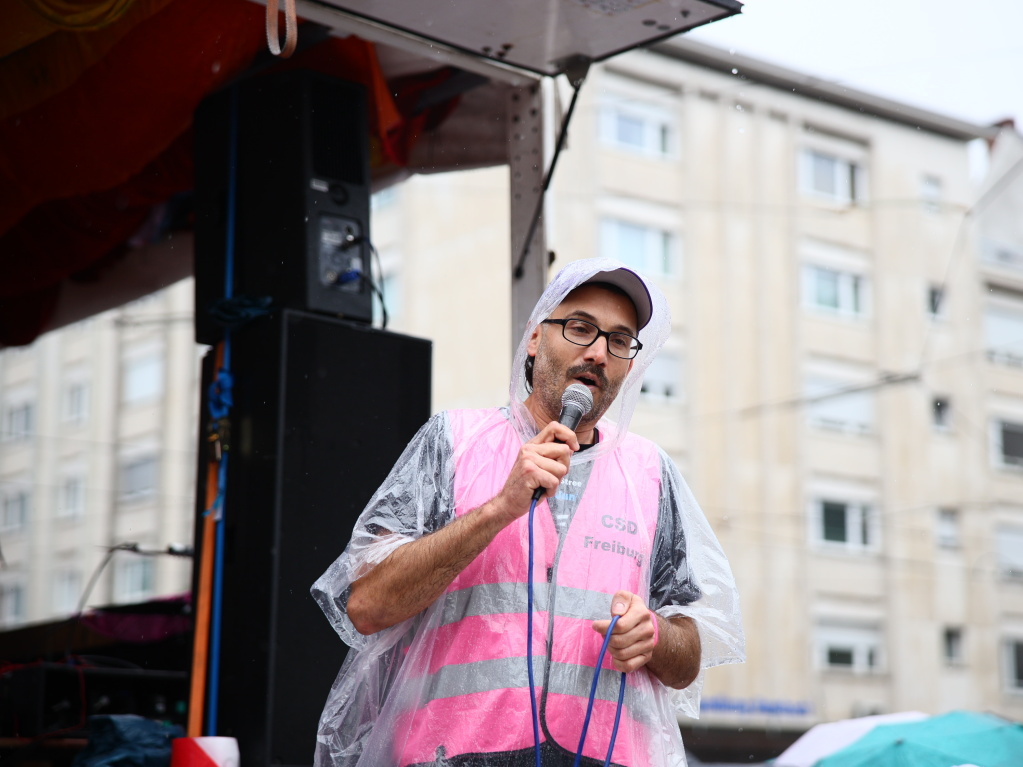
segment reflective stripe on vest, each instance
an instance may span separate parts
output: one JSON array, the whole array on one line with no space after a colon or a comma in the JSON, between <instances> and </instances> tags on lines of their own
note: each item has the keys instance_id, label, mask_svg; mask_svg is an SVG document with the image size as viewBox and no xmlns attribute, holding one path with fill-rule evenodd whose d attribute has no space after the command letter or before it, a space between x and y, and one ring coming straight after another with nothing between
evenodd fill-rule
<instances>
[{"instance_id":1,"label":"reflective stripe on vest","mask_svg":"<svg viewBox=\"0 0 1023 767\"><path fill-rule=\"evenodd\" d=\"M565 537L559 538L545 501L537 505L535 528L533 661L542 712L542 737L575 752L601 638L592 628L592 620L609 617L612 594L622 588L648 599L649 562L657 520L660 474L660 456L650 442L629 438L614 452L597 460ZM449 586L438 614L423 638L431 656L422 671L427 677L419 710L408 717L408 736L400 749L400 764L430 762L439 748L449 758L461 753L509 750L532 745L525 652L528 516L524 516L501 531L490 544ZM460 517L498 494L522 444L508 420L498 411L453 411L450 417L455 453L455 513ZM645 766L650 729L634 719L635 702L653 694L647 670L630 674L614 763ZM621 677L614 670L600 674L593 722L583 755L603 760ZM471 711L470 733L462 720ZM525 723L513 718L524 712ZM604 668L612 669L609 656Z\"/></svg>"}]
</instances>

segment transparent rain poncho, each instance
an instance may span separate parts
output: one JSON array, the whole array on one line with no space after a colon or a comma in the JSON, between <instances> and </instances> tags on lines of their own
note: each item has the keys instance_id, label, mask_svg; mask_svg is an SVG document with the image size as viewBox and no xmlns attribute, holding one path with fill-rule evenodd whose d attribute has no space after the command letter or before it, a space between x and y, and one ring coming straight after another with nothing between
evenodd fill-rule
<instances>
[{"instance_id":1,"label":"transparent rain poncho","mask_svg":"<svg viewBox=\"0 0 1023 767\"><path fill-rule=\"evenodd\" d=\"M533 311L513 361L509 407L486 412L468 445L453 444L452 423L463 421L454 413L441 413L430 419L408 446L357 522L349 545L311 589L314 597L350 650L325 705L318 732L315 759L316 767L376 767L403 764L409 722L420 702L430 697L428 667L436 663L439 632L461 618L452 614L452 601L443 597L417 616L368 637L357 632L345 612L352 583L399 548L449 523L464 500L456 497L455 466L477 445L517 448L539 431L524 403L528 394L524 371L528 339L540 322L550 316L571 290L599 273L624 267L611 259L593 259L568 263L547 287ZM705 669L744 660L744 642L738 596L729 564L715 536L676 467L664 453L660 451L660 480L657 529L645 532L655 555L642 566L644 585L635 592L662 617L689 616L695 621L702 643L701 673L684 691L667 688L642 669L630 675L629 693L635 715L648 727L649 752L641 761L654 767L686 764L677 724L678 714L697 717ZM573 456L570 476L587 476L608 461L621 463L624 445L636 444L627 429L639 397L643 373L670 333L670 315L664 295L648 283L653 305L652 319L639 335L643 346L611 407L598 424L599 443ZM511 465L481 459L471 466L474 474L490 475L499 490ZM521 729L531 740L532 725L527 707L524 717L509 713L502 726ZM474 763L447 760L440 748L435 759L412 763L441 765ZM476 753L488 751L489 733L481 733ZM508 573L508 582L524 581L522 574ZM587 616L592 620L610 617L607 611ZM550 598L553 602L558 586L555 576ZM674 556L657 556L656 551L675 551ZM524 590L519 614L527 611ZM451 725L472 728L472 720Z\"/></svg>"}]
</instances>

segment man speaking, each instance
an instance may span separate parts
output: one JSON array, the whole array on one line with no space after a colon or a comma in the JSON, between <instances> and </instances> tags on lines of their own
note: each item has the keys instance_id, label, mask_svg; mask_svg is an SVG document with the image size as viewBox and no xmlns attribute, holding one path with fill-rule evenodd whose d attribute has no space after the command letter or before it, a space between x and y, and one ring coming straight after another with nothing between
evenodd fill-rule
<instances>
[{"instance_id":1,"label":"man speaking","mask_svg":"<svg viewBox=\"0 0 1023 767\"><path fill-rule=\"evenodd\" d=\"M730 567L711 529L670 458L653 443L628 432L645 370L670 333L670 317L664 295L622 264L605 258L571 262L554 278L535 307L514 359L509 407L439 412L418 432L358 520L350 544L313 587L313 594L350 650L326 704L317 737L316 767L442 767L569 767L576 759L585 720L590 719L579 764L602 765L615 733L611 763L631 767L686 765L676 715L698 716L703 668L744 660L744 644L736 590ZM581 386L584 413L573 429L558 420ZM600 649L616 617L592 703L589 696Z\"/></svg>"}]
</instances>

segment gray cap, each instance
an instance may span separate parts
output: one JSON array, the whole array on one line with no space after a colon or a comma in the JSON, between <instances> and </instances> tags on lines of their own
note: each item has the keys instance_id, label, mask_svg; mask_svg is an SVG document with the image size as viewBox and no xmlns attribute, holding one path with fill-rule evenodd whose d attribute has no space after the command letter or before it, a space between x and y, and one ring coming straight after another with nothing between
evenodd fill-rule
<instances>
[{"instance_id":1,"label":"gray cap","mask_svg":"<svg viewBox=\"0 0 1023 767\"><path fill-rule=\"evenodd\" d=\"M614 285L624 291L632 301L636 309L638 326L637 331L642 330L650 321L652 314L652 299L643 279L635 272L626 268L619 268L614 270L598 272L580 284L582 285L593 283L606 283Z\"/></svg>"}]
</instances>

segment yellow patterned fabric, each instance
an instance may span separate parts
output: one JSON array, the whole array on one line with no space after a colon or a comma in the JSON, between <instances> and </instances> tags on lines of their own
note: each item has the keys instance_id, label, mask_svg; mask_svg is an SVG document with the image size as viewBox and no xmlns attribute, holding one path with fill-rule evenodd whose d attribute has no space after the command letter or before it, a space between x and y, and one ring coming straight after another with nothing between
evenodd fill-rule
<instances>
[{"instance_id":1,"label":"yellow patterned fabric","mask_svg":"<svg viewBox=\"0 0 1023 767\"><path fill-rule=\"evenodd\" d=\"M58 29L81 31L96 31L112 24L122 17L135 0L22 0L28 7Z\"/></svg>"},{"instance_id":2,"label":"yellow patterned fabric","mask_svg":"<svg viewBox=\"0 0 1023 767\"><path fill-rule=\"evenodd\" d=\"M21 0L0 0L0 59L47 36L56 30L55 26L40 16Z\"/></svg>"},{"instance_id":3,"label":"yellow patterned fabric","mask_svg":"<svg viewBox=\"0 0 1023 767\"><path fill-rule=\"evenodd\" d=\"M7 55L0 64L0 120L28 110L73 85L84 71L99 61L139 23L167 6L172 0L135 0L131 8L114 24L95 32L54 31L38 39Z\"/></svg>"}]
</instances>

